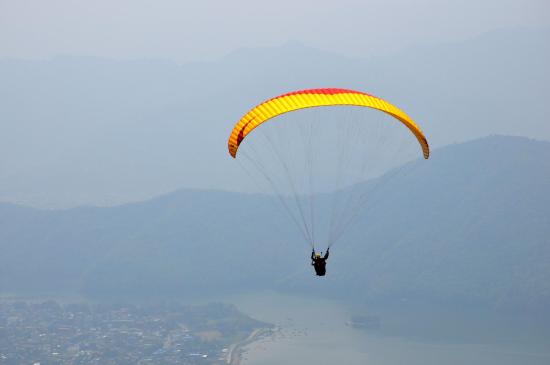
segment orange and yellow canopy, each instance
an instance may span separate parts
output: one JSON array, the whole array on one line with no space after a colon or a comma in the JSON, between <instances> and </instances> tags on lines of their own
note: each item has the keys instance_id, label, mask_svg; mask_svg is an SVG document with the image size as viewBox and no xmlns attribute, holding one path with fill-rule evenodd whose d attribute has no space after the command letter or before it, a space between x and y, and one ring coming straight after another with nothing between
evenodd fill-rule
<instances>
[{"instance_id":1,"label":"orange and yellow canopy","mask_svg":"<svg viewBox=\"0 0 550 365\"><path fill-rule=\"evenodd\" d=\"M228 143L229 152L232 157L236 157L237 151L241 143L247 135L259 125L279 115L296 110L313 107L345 105L367 107L379 110L392 116L404 124L416 137L423 151L424 158L428 159L430 151L427 140L420 128L409 116L397 107L382 99L362 92L344 89L328 88L322 89L310 89L292 92L275 97L264 102L253 108L237 122L231 133Z\"/></svg>"}]
</instances>

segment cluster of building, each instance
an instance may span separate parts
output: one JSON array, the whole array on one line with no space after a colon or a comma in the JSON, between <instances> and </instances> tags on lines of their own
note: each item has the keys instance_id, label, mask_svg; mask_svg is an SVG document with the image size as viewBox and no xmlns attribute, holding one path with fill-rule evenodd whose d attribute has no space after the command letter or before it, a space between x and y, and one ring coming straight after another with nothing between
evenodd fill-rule
<instances>
[{"instance_id":1,"label":"cluster of building","mask_svg":"<svg viewBox=\"0 0 550 365\"><path fill-rule=\"evenodd\" d=\"M262 324L243 315L230 306L222 304L189 307L181 305L153 305L143 306L124 304L76 304L62 305L53 301L39 303L19 302L0 302L0 365L23 364L43 365L58 364L99 364L103 365L118 364L226 364L227 348L233 343L240 340Z\"/></svg>"}]
</instances>

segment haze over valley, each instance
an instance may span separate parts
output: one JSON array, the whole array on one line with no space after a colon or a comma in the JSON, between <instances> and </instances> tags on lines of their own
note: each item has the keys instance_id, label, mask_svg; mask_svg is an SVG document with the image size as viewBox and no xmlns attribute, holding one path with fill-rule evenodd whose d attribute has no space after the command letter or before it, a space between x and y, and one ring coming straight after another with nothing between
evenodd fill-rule
<instances>
[{"instance_id":1,"label":"haze over valley","mask_svg":"<svg viewBox=\"0 0 550 365\"><path fill-rule=\"evenodd\" d=\"M550 6L547 0L384 1L287 1L269 3L246 0L189 2L180 0L71 2L66 0L40 1L0 1L0 365L167 365L325 365L463 365L550 364Z\"/></svg>"}]
</instances>

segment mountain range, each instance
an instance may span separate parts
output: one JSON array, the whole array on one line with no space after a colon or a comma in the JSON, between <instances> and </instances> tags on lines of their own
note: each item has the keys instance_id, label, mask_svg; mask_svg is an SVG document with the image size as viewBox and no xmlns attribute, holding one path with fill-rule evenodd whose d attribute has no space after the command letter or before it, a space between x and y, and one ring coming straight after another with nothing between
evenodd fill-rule
<instances>
[{"instance_id":1,"label":"mountain range","mask_svg":"<svg viewBox=\"0 0 550 365\"><path fill-rule=\"evenodd\" d=\"M110 207L82 207L59 210L44 210L5 203L0 205L0 289L1 293L74 293L92 297L145 296L187 296L266 289L326 295L349 301L398 302L427 298L443 305L480 305L490 308L538 309L547 314L550 298L550 143L519 137L492 136L435 149L429 161L414 161L407 165L408 174L382 176L357 222L331 250L327 277L316 278L309 264L309 247L301 241L297 230L275 198L267 195L207 190L183 189L142 202Z\"/></svg>"},{"instance_id":2,"label":"mountain range","mask_svg":"<svg viewBox=\"0 0 550 365\"><path fill-rule=\"evenodd\" d=\"M249 187L227 153L227 139L233 125L247 110L264 100L292 90L322 87L336 87L360 90L386 99L404 110L421 126L433 148L495 134L514 135L550 140L550 129L547 123L550 75L547 69L550 62L550 29L499 29L461 42L426 45L366 59L349 57L312 48L297 42L290 42L279 47L239 49L215 61L180 64L164 60L117 60L66 55L46 60L0 59L0 127L3 131L0 151L0 201L46 208L73 207L81 205L113 205L142 200L182 188L246 191Z\"/></svg>"}]
</instances>

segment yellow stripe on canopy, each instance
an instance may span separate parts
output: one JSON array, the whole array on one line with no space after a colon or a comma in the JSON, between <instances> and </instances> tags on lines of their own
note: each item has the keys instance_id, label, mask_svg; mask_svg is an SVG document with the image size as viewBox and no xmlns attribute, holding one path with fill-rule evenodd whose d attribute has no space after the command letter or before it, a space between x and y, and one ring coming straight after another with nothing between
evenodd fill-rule
<instances>
[{"instance_id":1,"label":"yellow stripe on canopy","mask_svg":"<svg viewBox=\"0 0 550 365\"><path fill-rule=\"evenodd\" d=\"M379 98L362 92L344 89L338 89L330 88L328 89L311 89L298 91L281 95L266 101L253 108L237 122L230 135L228 143L229 153L235 158L239 147L241 143L248 134L258 126L272 118L285 113L301 109L314 107L343 105L367 107L379 110L394 117L403 123L416 137L423 151L424 158L428 159L430 154L429 147L427 140L420 128L408 115L398 108L390 103Z\"/></svg>"}]
</instances>

